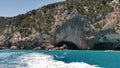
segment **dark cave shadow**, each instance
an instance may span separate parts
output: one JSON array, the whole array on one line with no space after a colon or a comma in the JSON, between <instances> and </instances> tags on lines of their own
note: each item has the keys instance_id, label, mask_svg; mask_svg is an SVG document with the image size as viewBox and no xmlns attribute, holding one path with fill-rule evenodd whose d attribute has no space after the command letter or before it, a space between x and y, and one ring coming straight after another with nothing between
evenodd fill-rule
<instances>
[{"instance_id":1,"label":"dark cave shadow","mask_svg":"<svg viewBox=\"0 0 120 68\"><path fill-rule=\"evenodd\" d=\"M93 50L120 50L120 45L118 46L115 45L117 44L110 42L106 42L102 43L94 44Z\"/></svg>"},{"instance_id":2,"label":"dark cave shadow","mask_svg":"<svg viewBox=\"0 0 120 68\"><path fill-rule=\"evenodd\" d=\"M78 49L77 45L72 42L64 41L60 41L62 42L56 43L55 47L60 47L65 45L65 49L75 50L79 50L79 47Z\"/></svg>"}]
</instances>

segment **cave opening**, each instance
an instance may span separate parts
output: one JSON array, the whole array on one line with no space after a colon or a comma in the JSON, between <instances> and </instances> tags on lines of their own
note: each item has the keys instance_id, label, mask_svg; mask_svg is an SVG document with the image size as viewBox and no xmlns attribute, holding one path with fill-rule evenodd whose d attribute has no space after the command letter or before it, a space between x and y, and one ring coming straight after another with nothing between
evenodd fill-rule
<instances>
[{"instance_id":1,"label":"cave opening","mask_svg":"<svg viewBox=\"0 0 120 68\"><path fill-rule=\"evenodd\" d=\"M100 43L94 44L93 50L114 50L115 44L110 42L102 42L104 43Z\"/></svg>"},{"instance_id":2,"label":"cave opening","mask_svg":"<svg viewBox=\"0 0 120 68\"><path fill-rule=\"evenodd\" d=\"M54 46L56 47L60 47L64 46L66 50L67 49L74 50L79 50L79 46L78 48L77 45L72 42L64 41L62 41L58 43Z\"/></svg>"},{"instance_id":3,"label":"cave opening","mask_svg":"<svg viewBox=\"0 0 120 68\"><path fill-rule=\"evenodd\" d=\"M112 50L120 50L120 45L119 47L116 47Z\"/></svg>"}]
</instances>

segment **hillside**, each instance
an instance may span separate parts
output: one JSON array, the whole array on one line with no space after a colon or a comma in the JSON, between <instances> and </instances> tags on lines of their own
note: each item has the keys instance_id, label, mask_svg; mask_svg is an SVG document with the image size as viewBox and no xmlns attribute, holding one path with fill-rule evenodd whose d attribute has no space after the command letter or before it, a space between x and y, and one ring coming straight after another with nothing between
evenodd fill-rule
<instances>
[{"instance_id":1,"label":"hillside","mask_svg":"<svg viewBox=\"0 0 120 68\"><path fill-rule=\"evenodd\" d=\"M117 49L115 48L119 49L119 45L120 40L119 35L120 37L120 19L119 21L120 15L120 1L118 0L72 0L66 0L65 2L61 2L47 5L48 6L44 6L41 8L30 11L25 14L23 14L13 17L0 17L0 48L3 49ZM109 34L111 37L112 35L112 38L107 36ZM102 44L103 44L103 46L99 46ZM115 40L114 41L114 42L111 41ZM117 35L117 39L116 37Z\"/></svg>"}]
</instances>

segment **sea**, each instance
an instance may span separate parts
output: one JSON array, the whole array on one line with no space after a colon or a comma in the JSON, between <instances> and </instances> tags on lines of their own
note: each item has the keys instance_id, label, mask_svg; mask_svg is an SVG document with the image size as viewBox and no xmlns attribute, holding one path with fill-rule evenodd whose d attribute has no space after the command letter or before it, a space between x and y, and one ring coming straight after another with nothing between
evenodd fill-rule
<instances>
[{"instance_id":1,"label":"sea","mask_svg":"<svg viewBox=\"0 0 120 68\"><path fill-rule=\"evenodd\" d=\"M0 50L0 68L120 68L120 51L114 51L110 50L100 51L84 50Z\"/></svg>"}]
</instances>

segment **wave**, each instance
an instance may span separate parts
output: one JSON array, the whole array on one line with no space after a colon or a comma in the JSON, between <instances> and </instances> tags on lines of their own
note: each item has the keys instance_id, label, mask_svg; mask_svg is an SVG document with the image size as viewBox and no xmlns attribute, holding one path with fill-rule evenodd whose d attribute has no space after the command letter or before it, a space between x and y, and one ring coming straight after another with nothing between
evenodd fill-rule
<instances>
[{"instance_id":1,"label":"wave","mask_svg":"<svg viewBox=\"0 0 120 68\"><path fill-rule=\"evenodd\" d=\"M62 61L55 60L53 56L40 53L34 53L36 52L32 53L23 54L19 56L15 59L10 62L12 64L3 64L1 65L0 63L0 67L2 67L6 68L4 67L9 68L101 68L94 65L90 65L86 63L82 62L76 62L66 63ZM11 55L10 53L9 55Z\"/></svg>"}]
</instances>

